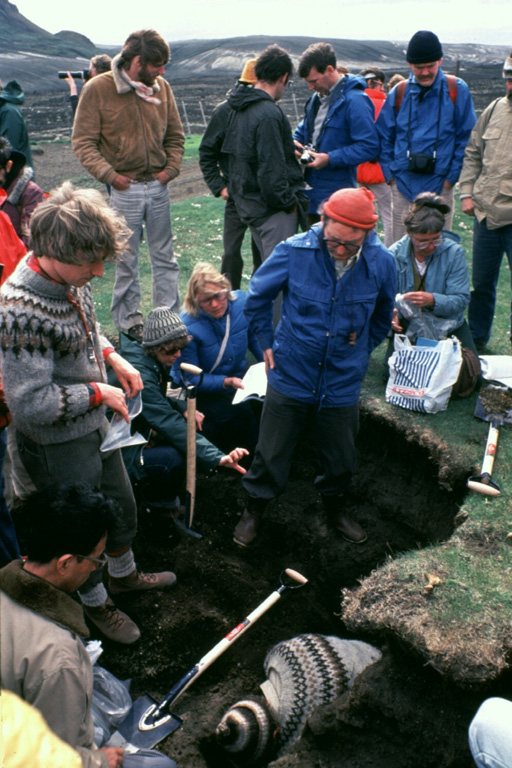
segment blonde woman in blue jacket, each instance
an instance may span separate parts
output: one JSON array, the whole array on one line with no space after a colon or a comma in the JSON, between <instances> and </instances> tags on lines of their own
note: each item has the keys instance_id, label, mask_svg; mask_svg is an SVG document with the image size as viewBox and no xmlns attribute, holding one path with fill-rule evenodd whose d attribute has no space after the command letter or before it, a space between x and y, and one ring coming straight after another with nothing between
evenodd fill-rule
<instances>
[{"instance_id":1,"label":"blonde woman in blue jacket","mask_svg":"<svg viewBox=\"0 0 512 768\"><path fill-rule=\"evenodd\" d=\"M208 262L199 262L195 265L188 286L181 317L192 339L182 352L181 361L199 366L205 372L197 391L197 407L205 416L202 428L203 434L222 450L234 442L252 452L257 442L259 421L250 402L246 401L235 405L231 404L236 390L243 388L242 379L249 365L247 354L249 349L258 363L263 360L263 354L254 333L250 329L244 314L246 295L240 290L232 291L229 279ZM173 378L179 380L178 362L173 369Z\"/></svg>"}]
</instances>

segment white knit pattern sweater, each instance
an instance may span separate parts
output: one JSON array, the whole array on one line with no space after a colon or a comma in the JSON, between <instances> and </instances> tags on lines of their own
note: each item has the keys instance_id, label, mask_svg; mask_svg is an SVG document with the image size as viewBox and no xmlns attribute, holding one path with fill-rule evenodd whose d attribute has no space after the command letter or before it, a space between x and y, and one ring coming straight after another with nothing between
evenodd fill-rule
<instances>
[{"instance_id":1,"label":"white knit pattern sweater","mask_svg":"<svg viewBox=\"0 0 512 768\"><path fill-rule=\"evenodd\" d=\"M64 442L81 437L99 428L104 418L104 407L91 406L90 390L87 383L107 381L103 359L103 349L112 345L98 333L90 285L80 288L54 283L28 267L26 256L2 288L0 302L0 346L2 373L6 399L12 414L12 423L15 428L39 444L51 444ZM89 338L77 307L66 297L71 294L80 305L89 331Z\"/></svg>"}]
</instances>

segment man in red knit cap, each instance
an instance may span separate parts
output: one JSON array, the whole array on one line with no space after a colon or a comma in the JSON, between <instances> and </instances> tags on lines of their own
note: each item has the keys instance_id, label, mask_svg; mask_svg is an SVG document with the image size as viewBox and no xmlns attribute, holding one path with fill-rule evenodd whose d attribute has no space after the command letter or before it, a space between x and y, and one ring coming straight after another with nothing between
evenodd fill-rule
<instances>
[{"instance_id":1,"label":"man in red knit cap","mask_svg":"<svg viewBox=\"0 0 512 768\"><path fill-rule=\"evenodd\" d=\"M250 498L234 533L235 543L246 547L256 538L265 506L285 489L296 443L308 420L312 419L321 473L315 481L330 522L351 543L363 543L367 537L362 527L348 516L342 496L351 485L355 464L355 441L358 430L358 398L371 351L386 337L390 327L397 281L394 260L378 239L374 229L377 218L374 195L367 188L337 190L324 204L321 223L279 244L251 279L244 311L264 353L268 376L268 386L262 416L259 440L252 465L242 482ZM271 304L281 291L283 295L281 321L274 332Z\"/></svg>"}]
</instances>

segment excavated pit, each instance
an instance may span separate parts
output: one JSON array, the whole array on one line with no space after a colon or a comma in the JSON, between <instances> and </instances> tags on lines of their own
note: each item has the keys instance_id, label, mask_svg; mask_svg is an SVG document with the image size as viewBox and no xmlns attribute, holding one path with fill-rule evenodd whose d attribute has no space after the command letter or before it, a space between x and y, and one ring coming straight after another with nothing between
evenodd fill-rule
<instances>
[{"instance_id":1,"label":"excavated pit","mask_svg":"<svg viewBox=\"0 0 512 768\"><path fill-rule=\"evenodd\" d=\"M170 567L178 574L178 587L171 592L129 596L117 601L142 627L142 640L133 647L121 649L105 642L103 664L121 678L131 677L133 697L148 691L159 701L178 679L278 586L280 571L289 566L310 579L305 589L289 592L195 682L172 709L183 718L183 726L159 746L183 768L223 768L231 764L216 749L212 733L225 711L241 698L259 693L265 655L278 642L308 631L351 638L340 619L341 589L352 586L395 554L446 539L452 533L464 494L468 467L450 467L450 492L439 485L443 469L432 456L435 451L405 438L384 421L364 415L358 442L358 469L355 485L347 500L347 511L368 530L368 540L363 546L350 545L328 526L312 482L318 469L311 438L306 434L298 447L287 491L269 506L261 535L252 549L243 552L232 543L232 531L243 508L243 493L237 476L226 471L198 480L195 527L203 539L179 538L168 520L151 516L142 509L135 549L139 565L145 570ZM276 766L378 766L456 767L472 765L466 742L467 726L483 694L464 694L431 669L409 649L383 645L384 661L363 673L353 689L314 719L294 753L270 764Z\"/></svg>"}]
</instances>

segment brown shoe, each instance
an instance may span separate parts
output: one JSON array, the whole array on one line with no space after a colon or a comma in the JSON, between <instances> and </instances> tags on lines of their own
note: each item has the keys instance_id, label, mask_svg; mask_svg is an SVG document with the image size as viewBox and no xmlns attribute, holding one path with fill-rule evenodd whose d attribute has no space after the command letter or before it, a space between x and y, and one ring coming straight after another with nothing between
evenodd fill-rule
<instances>
[{"instance_id":1,"label":"brown shoe","mask_svg":"<svg viewBox=\"0 0 512 768\"><path fill-rule=\"evenodd\" d=\"M262 513L258 511L251 512L247 509L245 509L240 520L234 529L233 540L236 544L244 548L250 546L256 538L261 523Z\"/></svg>"},{"instance_id":2,"label":"brown shoe","mask_svg":"<svg viewBox=\"0 0 512 768\"><path fill-rule=\"evenodd\" d=\"M330 521L334 526L342 535L345 540L351 543L358 544L365 543L368 537L366 533L362 527L343 512L341 511L336 514L330 516Z\"/></svg>"},{"instance_id":3,"label":"brown shoe","mask_svg":"<svg viewBox=\"0 0 512 768\"><path fill-rule=\"evenodd\" d=\"M115 642L128 645L137 641L140 637L140 631L136 624L123 612L116 607L109 597L105 604L97 607L83 606L84 613L89 619L102 633L107 638Z\"/></svg>"},{"instance_id":4,"label":"brown shoe","mask_svg":"<svg viewBox=\"0 0 512 768\"><path fill-rule=\"evenodd\" d=\"M145 573L135 570L127 576L121 578L117 578L109 575L109 591L113 595L135 591L145 591L153 589L169 588L175 585L177 580L176 576L173 572L167 571L156 573Z\"/></svg>"}]
</instances>

